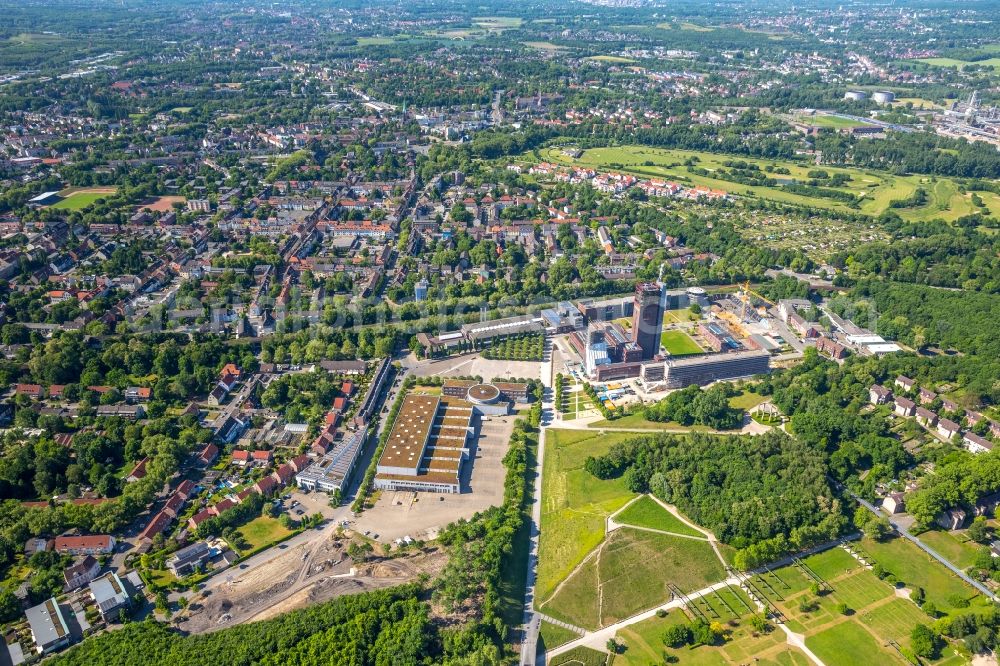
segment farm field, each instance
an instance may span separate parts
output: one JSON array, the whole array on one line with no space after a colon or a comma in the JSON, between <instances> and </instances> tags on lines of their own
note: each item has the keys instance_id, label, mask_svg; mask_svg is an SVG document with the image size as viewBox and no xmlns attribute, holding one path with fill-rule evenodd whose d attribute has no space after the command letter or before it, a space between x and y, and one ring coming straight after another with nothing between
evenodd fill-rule
<instances>
[{"instance_id":1,"label":"farm field","mask_svg":"<svg viewBox=\"0 0 1000 666\"><path fill-rule=\"evenodd\" d=\"M392 44L397 40L393 37L358 37L356 40L358 46L369 46L388 45Z\"/></svg>"},{"instance_id":2,"label":"farm field","mask_svg":"<svg viewBox=\"0 0 1000 666\"><path fill-rule=\"evenodd\" d=\"M671 599L671 584L688 593L725 578L725 571L707 540L688 538L629 528L620 528L611 532L607 538L580 568L540 607L541 611L554 617L592 629L613 624L642 611L667 602Z\"/></svg>"},{"instance_id":3,"label":"farm field","mask_svg":"<svg viewBox=\"0 0 1000 666\"><path fill-rule=\"evenodd\" d=\"M596 479L582 468L587 456L599 456L606 452L615 444L635 436L629 433L610 433L549 429L546 434L545 457L542 486L542 508L537 587L537 598L541 601L550 597L557 585L569 575L604 538L605 519L634 497L620 478L606 481Z\"/></svg>"},{"instance_id":4,"label":"farm field","mask_svg":"<svg viewBox=\"0 0 1000 666\"><path fill-rule=\"evenodd\" d=\"M650 496L643 496L628 506L621 512L615 515L614 520L619 523L698 537L705 536L700 532L689 526L665 509Z\"/></svg>"},{"instance_id":5,"label":"farm field","mask_svg":"<svg viewBox=\"0 0 1000 666\"><path fill-rule=\"evenodd\" d=\"M472 20L475 26L488 29L500 31L511 28L520 28L524 21L519 17L490 16L484 17L474 17Z\"/></svg>"},{"instance_id":6,"label":"farm field","mask_svg":"<svg viewBox=\"0 0 1000 666\"><path fill-rule=\"evenodd\" d=\"M789 192L781 186L751 186L712 177L711 172L725 167L723 163L729 160L741 160L762 168L771 165L787 168L790 173L779 177L805 181L815 165L790 161L757 159L694 151L656 148L633 145L588 149L577 159L569 158L559 146L542 149L539 154L544 161L626 172L640 176L671 179L691 185L701 185L739 195L749 195L769 200L826 209L859 212L876 216L887 210L890 201L908 198L921 186L928 192L928 203L922 207L895 209L905 219L920 221L938 218L951 221L974 212L970 194L961 194L955 181L948 179L933 179L922 176L898 176L886 173L846 168L820 167L831 174L840 173L851 176L851 181L843 187L829 188L863 197L855 208L837 200ZM696 166L709 172L707 176L691 173L683 162L696 158ZM989 208L1000 203L1000 196L979 193Z\"/></svg>"},{"instance_id":7,"label":"farm field","mask_svg":"<svg viewBox=\"0 0 1000 666\"><path fill-rule=\"evenodd\" d=\"M547 41L527 41L522 43L523 45L535 49L547 51L560 51L565 50L566 47L560 46Z\"/></svg>"},{"instance_id":8,"label":"farm field","mask_svg":"<svg viewBox=\"0 0 1000 666\"><path fill-rule=\"evenodd\" d=\"M683 331L679 330L669 330L662 333L661 338L661 344L671 356L683 356L700 354L704 351L690 335Z\"/></svg>"},{"instance_id":9,"label":"farm field","mask_svg":"<svg viewBox=\"0 0 1000 666\"><path fill-rule=\"evenodd\" d=\"M928 58L916 59L919 62L938 67L960 68L966 65L975 65L987 67L991 67L995 69L1000 68L1000 58L996 57L975 62L960 60L952 58L940 57Z\"/></svg>"}]
</instances>

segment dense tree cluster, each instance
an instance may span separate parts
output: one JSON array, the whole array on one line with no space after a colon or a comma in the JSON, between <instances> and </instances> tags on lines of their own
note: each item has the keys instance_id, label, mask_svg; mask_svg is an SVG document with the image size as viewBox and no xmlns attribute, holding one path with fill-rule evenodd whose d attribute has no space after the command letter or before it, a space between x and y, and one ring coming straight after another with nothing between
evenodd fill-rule
<instances>
[{"instance_id":1,"label":"dense tree cluster","mask_svg":"<svg viewBox=\"0 0 1000 666\"><path fill-rule=\"evenodd\" d=\"M623 475L629 488L636 492L649 491L667 502L674 504L696 522L711 529L719 539L739 549L805 528L820 528L826 537L837 535L844 522L840 505L829 484L825 456L803 443L780 432L772 432L761 436L655 435L639 437L615 446L603 457L586 459L585 468L600 479Z\"/></svg>"},{"instance_id":2,"label":"dense tree cluster","mask_svg":"<svg viewBox=\"0 0 1000 666\"><path fill-rule=\"evenodd\" d=\"M440 633L430 619L427 605L421 600L422 590L415 584L390 589L343 597L302 610L284 614L272 620L233 627L209 634L185 637L152 620L133 624L84 642L54 659L56 666L121 666L169 663L179 666L215 663L237 666L295 664L302 666L337 664L384 664L419 665L447 662Z\"/></svg>"},{"instance_id":3,"label":"dense tree cluster","mask_svg":"<svg viewBox=\"0 0 1000 666\"><path fill-rule=\"evenodd\" d=\"M743 411L729 406L729 397L735 393L730 384L717 384L705 390L695 384L673 393L659 402L648 404L643 411L643 415L647 420L659 422L673 421L685 425L701 425L716 429L730 429L738 427L742 424Z\"/></svg>"}]
</instances>

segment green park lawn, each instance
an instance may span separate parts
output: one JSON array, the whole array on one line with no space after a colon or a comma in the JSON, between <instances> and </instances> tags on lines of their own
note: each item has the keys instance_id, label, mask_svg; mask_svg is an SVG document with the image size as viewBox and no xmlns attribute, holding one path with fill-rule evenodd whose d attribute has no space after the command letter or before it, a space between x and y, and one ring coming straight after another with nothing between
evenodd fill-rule
<instances>
[{"instance_id":1,"label":"green park lawn","mask_svg":"<svg viewBox=\"0 0 1000 666\"><path fill-rule=\"evenodd\" d=\"M823 114L818 114L811 116L806 115L801 117L802 121L811 125L837 129L863 126L869 124L864 122L838 116Z\"/></svg>"},{"instance_id":2,"label":"green park lawn","mask_svg":"<svg viewBox=\"0 0 1000 666\"><path fill-rule=\"evenodd\" d=\"M604 538L605 519L626 504L635 495L627 489L622 478L604 481L595 478L582 468L586 457L604 455L614 444L636 436L628 433L605 433L547 429L544 457L541 526L537 588L538 600L546 600L558 585Z\"/></svg>"},{"instance_id":3,"label":"green park lawn","mask_svg":"<svg viewBox=\"0 0 1000 666\"><path fill-rule=\"evenodd\" d=\"M941 611L946 612L957 607L949 599L958 599L973 600L978 596L974 590L908 540L899 537L882 542L865 539L862 543L862 548L876 561L909 587L918 586L925 590L927 600L932 601Z\"/></svg>"},{"instance_id":4,"label":"green park lawn","mask_svg":"<svg viewBox=\"0 0 1000 666\"><path fill-rule=\"evenodd\" d=\"M691 185L701 185L739 195L749 195L773 201L802 205L818 208L878 215L887 210L891 201L908 198L919 186L928 191L928 203L922 207L896 209L897 213L908 220L923 221L938 218L951 221L974 212L970 195L960 193L956 182L948 178L932 180L921 176L899 176L883 172L846 168L821 167L830 174L841 173L849 175L852 181L837 190L863 196L855 208L836 200L791 192L780 186L751 186L712 177L712 172L725 167L724 162L735 159L754 164L763 170L768 164L787 168L790 174L779 177L806 181L813 164L788 160L771 160L676 149L665 149L634 145L588 149L577 159L570 158L557 146L539 150L544 161L632 173L639 176L671 179ZM697 160L697 166L708 171L707 175L693 174L683 163L691 158Z\"/></svg>"},{"instance_id":5,"label":"green park lawn","mask_svg":"<svg viewBox=\"0 0 1000 666\"><path fill-rule=\"evenodd\" d=\"M584 647L578 647L567 652L552 658L546 662L550 666L606 666L610 660L610 655L606 653Z\"/></svg>"},{"instance_id":6,"label":"green park lawn","mask_svg":"<svg viewBox=\"0 0 1000 666\"><path fill-rule=\"evenodd\" d=\"M723 579L726 572L707 541L626 528L620 528L610 533L598 552L594 553L540 608L543 613L591 629L613 624L644 610L666 603L671 597L671 583L687 593Z\"/></svg>"},{"instance_id":7,"label":"green park lawn","mask_svg":"<svg viewBox=\"0 0 1000 666\"><path fill-rule=\"evenodd\" d=\"M742 390L739 394L734 396L729 399L730 406L737 409L750 410L764 402L767 398L750 390Z\"/></svg>"},{"instance_id":8,"label":"green park lawn","mask_svg":"<svg viewBox=\"0 0 1000 666\"><path fill-rule=\"evenodd\" d=\"M724 624L728 632L728 639L716 645L669 649L663 645L662 636L666 628L672 625L689 623L693 617L681 610L672 610L665 618L654 617L629 626L618 632L617 639L627 647L624 653L616 657L615 666L647 666L654 663L662 663L664 652L677 658L681 664L706 665L746 664L751 663L768 666L806 666L810 663L803 653L787 645L784 633L775 627L768 633L758 634L744 621L754 610L749 598L739 589L730 587L695 601L698 608L706 617Z\"/></svg>"},{"instance_id":9,"label":"green park lawn","mask_svg":"<svg viewBox=\"0 0 1000 666\"><path fill-rule=\"evenodd\" d=\"M833 666L841 665L846 666L869 663L892 664L905 664L901 657L883 648L875 638L861 626L851 622L846 622L832 627L806 639L806 645L820 657L824 663Z\"/></svg>"},{"instance_id":10,"label":"green park lawn","mask_svg":"<svg viewBox=\"0 0 1000 666\"><path fill-rule=\"evenodd\" d=\"M697 537L705 537L702 533L689 526L665 509L653 499L647 495L640 498L619 513L615 515L614 520L619 523Z\"/></svg>"},{"instance_id":11,"label":"green park lawn","mask_svg":"<svg viewBox=\"0 0 1000 666\"><path fill-rule=\"evenodd\" d=\"M956 534L940 530L932 530L918 534L918 538L951 562L960 569L965 569L975 564L977 552L982 546L971 541L960 537Z\"/></svg>"},{"instance_id":12,"label":"green park lawn","mask_svg":"<svg viewBox=\"0 0 1000 666\"><path fill-rule=\"evenodd\" d=\"M543 620L540 627L539 648L539 652L547 651L555 648L579 637L577 633L558 625Z\"/></svg>"},{"instance_id":13,"label":"green park lawn","mask_svg":"<svg viewBox=\"0 0 1000 666\"><path fill-rule=\"evenodd\" d=\"M880 579L842 548L833 548L803 559L802 566L793 564L753 577L754 583L770 601L778 607L787 618L786 626L792 631L804 635L808 646L827 664L886 663L906 663L890 644L894 641L905 650L909 648L911 631L918 624L928 624L932 621L916 604L897 592L893 585ZM940 597L942 585L947 588L953 585L948 579L947 570L926 558L921 551L911 552L901 538L881 544L864 543L859 546L871 557L892 559L900 563L899 571L909 571L911 586L922 585L930 599L932 587ZM957 646L949 645L944 649L941 663L955 663ZM818 596L811 590L814 580L809 572L823 581L827 590ZM845 616L838 607L840 603L851 611ZM952 578L960 591L963 586L957 578Z\"/></svg>"},{"instance_id":14,"label":"green park lawn","mask_svg":"<svg viewBox=\"0 0 1000 666\"><path fill-rule=\"evenodd\" d=\"M712 429L702 425L685 426L673 421L667 422L656 422L647 420L640 411L611 421L601 420L591 423L587 426L594 429L611 430L618 429L631 429L666 430L686 432L707 432Z\"/></svg>"},{"instance_id":15,"label":"green park lawn","mask_svg":"<svg viewBox=\"0 0 1000 666\"><path fill-rule=\"evenodd\" d=\"M284 527L279 520L271 517L261 516L240 527L238 531L241 533L249 546L243 551L248 552L255 551L277 542L291 535L293 531Z\"/></svg>"},{"instance_id":16,"label":"green park lawn","mask_svg":"<svg viewBox=\"0 0 1000 666\"><path fill-rule=\"evenodd\" d=\"M597 55L595 56L591 56L584 58L584 60L591 61L624 64L628 64L637 62L633 59L619 56L605 55Z\"/></svg>"},{"instance_id":17,"label":"green park lawn","mask_svg":"<svg viewBox=\"0 0 1000 666\"><path fill-rule=\"evenodd\" d=\"M671 356L684 356L704 353L702 349L695 341L692 337L685 332L680 330L669 330L663 332L661 336L661 344Z\"/></svg>"}]
</instances>

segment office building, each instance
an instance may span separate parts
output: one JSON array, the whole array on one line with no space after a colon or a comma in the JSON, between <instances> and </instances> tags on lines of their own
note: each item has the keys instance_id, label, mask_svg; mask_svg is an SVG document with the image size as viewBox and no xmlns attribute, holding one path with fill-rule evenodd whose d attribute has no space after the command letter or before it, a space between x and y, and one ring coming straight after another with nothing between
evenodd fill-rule
<instances>
[{"instance_id":1,"label":"office building","mask_svg":"<svg viewBox=\"0 0 1000 666\"><path fill-rule=\"evenodd\" d=\"M663 289L661 285L654 283L639 283L636 287L633 313L632 340L641 350L641 358L636 360L650 360L659 353L663 316ZM633 359L621 359L627 361Z\"/></svg>"},{"instance_id":2,"label":"office building","mask_svg":"<svg viewBox=\"0 0 1000 666\"><path fill-rule=\"evenodd\" d=\"M668 361L666 365L666 387L671 388L682 388L691 384L706 385L715 381L733 379L768 373L770 369L770 353L762 351L751 351L718 354L673 360Z\"/></svg>"}]
</instances>

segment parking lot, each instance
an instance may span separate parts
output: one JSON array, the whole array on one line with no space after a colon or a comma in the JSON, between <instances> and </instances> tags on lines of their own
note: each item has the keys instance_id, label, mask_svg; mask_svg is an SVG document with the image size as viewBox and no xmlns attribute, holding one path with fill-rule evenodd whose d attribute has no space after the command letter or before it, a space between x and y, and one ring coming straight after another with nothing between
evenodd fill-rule
<instances>
[{"instance_id":1,"label":"parking lot","mask_svg":"<svg viewBox=\"0 0 1000 666\"><path fill-rule=\"evenodd\" d=\"M441 528L461 518L468 518L477 512L502 502L505 471L501 460L507 451L516 415L489 417L489 421L476 420L476 438L470 445L469 458L462 467L462 492L458 494L439 494L420 492L381 492L374 507L364 512L351 527L383 542L392 542L405 536L421 540L435 539Z\"/></svg>"},{"instance_id":2,"label":"parking lot","mask_svg":"<svg viewBox=\"0 0 1000 666\"><path fill-rule=\"evenodd\" d=\"M435 376L447 377L464 376L480 376L487 382L495 378L514 378L537 379L540 375L541 362L521 361L492 360L484 359L477 353L421 362L412 369L412 374L418 377Z\"/></svg>"}]
</instances>

